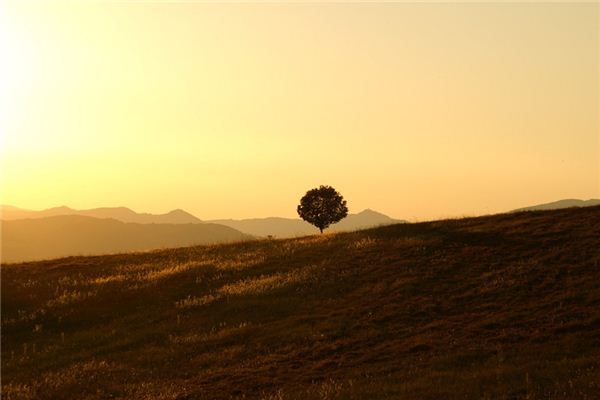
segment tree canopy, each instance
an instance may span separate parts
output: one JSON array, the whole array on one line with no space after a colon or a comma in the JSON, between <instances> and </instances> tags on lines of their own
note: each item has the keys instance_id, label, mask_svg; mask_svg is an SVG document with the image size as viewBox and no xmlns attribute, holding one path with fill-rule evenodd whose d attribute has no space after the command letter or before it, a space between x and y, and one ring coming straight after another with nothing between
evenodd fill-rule
<instances>
[{"instance_id":1,"label":"tree canopy","mask_svg":"<svg viewBox=\"0 0 600 400\"><path fill-rule=\"evenodd\" d=\"M332 186L322 186L309 190L301 199L297 209L299 216L304 220L319 228L321 233L330 225L338 222L347 216L348 210L346 201L343 198Z\"/></svg>"}]
</instances>

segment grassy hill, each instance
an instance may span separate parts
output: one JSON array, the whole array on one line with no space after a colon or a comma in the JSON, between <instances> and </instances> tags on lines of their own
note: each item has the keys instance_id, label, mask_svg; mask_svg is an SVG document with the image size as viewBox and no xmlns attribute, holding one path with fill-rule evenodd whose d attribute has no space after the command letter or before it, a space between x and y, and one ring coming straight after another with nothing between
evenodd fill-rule
<instances>
[{"instance_id":1,"label":"grassy hill","mask_svg":"<svg viewBox=\"0 0 600 400\"><path fill-rule=\"evenodd\" d=\"M350 399L373 398L423 399L594 399L600 392L600 206L576 209L517 213L477 218L389 226L365 231L290 239L175 249L136 254L70 258L2 267L2 396L11 399L133 398L138 399L225 399L238 397L272 399Z\"/></svg>"}]
</instances>

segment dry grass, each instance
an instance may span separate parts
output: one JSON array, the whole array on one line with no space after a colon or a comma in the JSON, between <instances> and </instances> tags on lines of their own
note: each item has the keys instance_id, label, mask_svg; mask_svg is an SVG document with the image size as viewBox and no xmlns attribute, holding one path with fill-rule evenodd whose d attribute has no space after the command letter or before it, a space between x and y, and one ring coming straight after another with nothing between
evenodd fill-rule
<instances>
[{"instance_id":1,"label":"dry grass","mask_svg":"<svg viewBox=\"0 0 600 400\"><path fill-rule=\"evenodd\" d=\"M218 300L227 299L228 302L230 296L259 295L292 285L310 281L314 276L316 270L316 266L309 266L294 270L284 273L276 273L269 275L262 275L258 277L242 279L233 283L223 285L214 292L200 297L195 297L189 296L176 302L175 305L180 308L204 306Z\"/></svg>"},{"instance_id":2,"label":"dry grass","mask_svg":"<svg viewBox=\"0 0 600 400\"><path fill-rule=\"evenodd\" d=\"M353 233L165 250L149 253L73 258L2 266L2 397L9 399L226 399L230 398L281 399L353 399L376 398L417 399L597 399L600 386L600 206L391 226Z\"/></svg>"}]
</instances>

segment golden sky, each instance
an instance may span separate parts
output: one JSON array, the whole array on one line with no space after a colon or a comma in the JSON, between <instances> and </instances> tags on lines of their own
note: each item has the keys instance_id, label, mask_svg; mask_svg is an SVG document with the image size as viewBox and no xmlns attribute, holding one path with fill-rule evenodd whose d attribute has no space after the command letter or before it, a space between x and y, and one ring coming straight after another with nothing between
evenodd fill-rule
<instances>
[{"instance_id":1,"label":"golden sky","mask_svg":"<svg viewBox=\"0 0 600 400\"><path fill-rule=\"evenodd\" d=\"M0 202L36 210L65 204L75 208L125 205L135 210L158 213L181 207L202 219L233 217L293 216L300 197L309 189L320 184L331 184L346 197L351 213L368 207L398 218L416 220L497 212L557 199L600 197L599 91L599 4L523 3L412 3L244 4L136 2L24 4L4 2L0 16L0 133Z\"/></svg>"}]
</instances>

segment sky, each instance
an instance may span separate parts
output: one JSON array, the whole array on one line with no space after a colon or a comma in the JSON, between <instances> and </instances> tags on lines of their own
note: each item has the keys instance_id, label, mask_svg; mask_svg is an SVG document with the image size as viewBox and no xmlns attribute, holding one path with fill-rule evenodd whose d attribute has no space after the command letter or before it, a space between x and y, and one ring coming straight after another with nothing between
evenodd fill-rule
<instances>
[{"instance_id":1,"label":"sky","mask_svg":"<svg viewBox=\"0 0 600 400\"><path fill-rule=\"evenodd\" d=\"M599 67L599 3L210 3L186 2L34 3L4 2L0 14L0 203L32 209L66 205L79 209L106 206L127 206L139 212L163 213L180 207L203 219L279 216L294 217L301 195L320 184L332 185L346 198L351 213L370 208L400 219L419 220L494 213L562 198L600 198Z\"/></svg>"}]
</instances>

